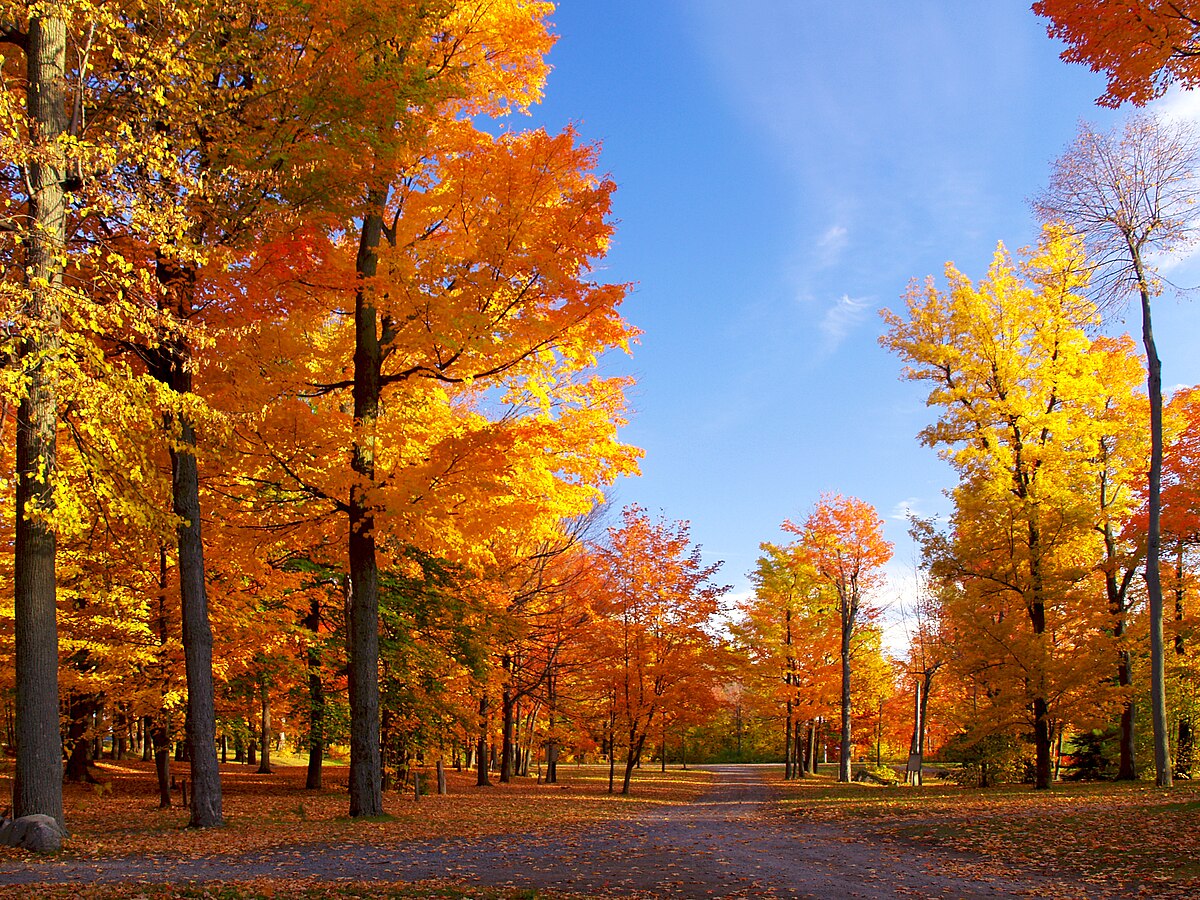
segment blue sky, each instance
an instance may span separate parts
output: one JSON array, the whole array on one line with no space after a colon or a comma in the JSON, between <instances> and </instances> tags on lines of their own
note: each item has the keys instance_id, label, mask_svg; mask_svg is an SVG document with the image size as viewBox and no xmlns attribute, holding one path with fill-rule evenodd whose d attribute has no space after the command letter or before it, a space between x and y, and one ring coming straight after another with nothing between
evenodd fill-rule
<instances>
[{"instance_id":1,"label":"blue sky","mask_svg":"<svg viewBox=\"0 0 1200 900\"><path fill-rule=\"evenodd\" d=\"M743 593L761 541L783 539L778 527L784 518L802 519L823 490L857 495L878 507L897 550L892 597L915 564L903 512L944 513L953 473L914 437L931 418L920 387L899 381L899 362L878 347L881 307L899 308L908 280L940 273L948 259L974 278L983 273L999 240L1015 250L1036 240L1037 225L1026 203L1046 182L1052 162L1070 142L1081 117L1108 126L1127 114L1095 107L1104 79L1058 59L1060 49L1026 5L975 0L869 0L852 4L783 0L564 0L554 18L558 39L546 95L532 122L554 128L575 122L584 138L603 143L602 168L617 181L617 237L602 276L636 284L624 312L645 333L632 359L611 365L638 378L626 440L646 450L642 477L617 486L618 503L637 502L672 519L689 519L708 560L724 559L723 579ZM1167 297L1156 312L1166 385L1200 382L1200 304Z\"/></svg>"}]
</instances>

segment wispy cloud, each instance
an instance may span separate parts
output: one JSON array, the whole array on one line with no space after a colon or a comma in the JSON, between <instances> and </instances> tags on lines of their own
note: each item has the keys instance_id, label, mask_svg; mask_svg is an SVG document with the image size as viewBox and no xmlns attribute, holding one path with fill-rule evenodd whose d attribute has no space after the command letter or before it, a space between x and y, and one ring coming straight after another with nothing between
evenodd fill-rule
<instances>
[{"instance_id":1,"label":"wispy cloud","mask_svg":"<svg viewBox=\"0 0 1200 900\"><path fill-rule=\"evenodd\" d=\"M820 325L820 329L825 339L825 350L832 353L845 339L868 315L872 307L871 301L864 298L854 298L846 293L824 312Z\"/></svg>"},{"instance_id":2,"label":"wispy cloud","mask_svg":"<svg viewBox=\"0 0 1200 900\"><path fill-rule=\"evenodd\" d=\"M925 514L921 507L922 501L916 497L909 497L895 504L888 518L896 521L907 522L911 515L921 516Z\"/></svg>"},{"instance_id":3,"label":"wispy cloud","mask_svg":"<svg viewBox=\"0 0 1200 900\"><path fill-rule=\"evenodd\" d=\"M836 224L829 227L816 242L816 263L823 267L833 267L839 260L848 244L849 232L845 226Z\"/></svg>"},{"instance_id":4,"label":"wispy cloud","mask_svg":"<svg viewBox=\"0 0 1200 900\"><path fill-rule=\"evenodd\" d=\"M1147 106L1147 110L1164 118L1179 120L1192 123L1200 121L1200 92L1181 89L1177 85L1168 90L1165 95Z\"/></svg>"}]
</instances>

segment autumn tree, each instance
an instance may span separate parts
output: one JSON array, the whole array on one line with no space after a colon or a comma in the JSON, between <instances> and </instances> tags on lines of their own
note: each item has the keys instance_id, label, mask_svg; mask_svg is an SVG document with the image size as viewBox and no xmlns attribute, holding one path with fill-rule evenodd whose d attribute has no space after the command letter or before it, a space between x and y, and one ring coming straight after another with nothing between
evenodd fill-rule
<instances>
[{"instance_id":1,"label":"autumn tree","mask_svg":"<svg viewBox=\"0 0 1200 900\"><path fill-rule=\"evenodd\" d=\"M828 664L837 657L838 629L825 593L818 584L818 575L798 541L785 545L762 543L759 548L763 551L751 576L756 592L740 606L740 616L731 627L754 678L748 681L752 698L766 704L773 719L782 703L785 771L785 779L806 775L805 758L809 754L805 744L817 716L826 714L829 688L835 675Z\"/></svg>"},{"instance_id":2,"label":"autumn tree","mask_svg":"<svg viewBox=\"0 0 1200 900\"><path fill-rule=\"evenodd\" d=\"M1134 580L1143 563L1146 545L1145 530L1132 522L1134 513L1145 494L1144 478L1150 437L1143 425L1146 419L1146 397L1135 390L1142 373L1142 362L1134 349L1132 339L1127 335L1117 339L1100 337L1093 343L1093 352L1105 356L1105 394L1101 397L1102 407L1095 411L1096 421L1105 423L1097 440L1093 461L1095 482L1093 494L1098 515L1094 526L1103 540L1104 556L1100 565L1118 652L1117 683L1125 692L1120 724L1120 755L1117 777L1125 781L1137 778L1135 726L1136 700L1133 689L1134 646L1131 637L1135 611L1142 599Z\"/></svg>"},{"instance_id":3,"label":"autumn tree","mask_svg":"<svg viewBox=\"0 0 1200 900\"><path fill-rule=\"evenodd\" d=\"M1101 270L1100 286L1116 298L1135 292L1140 306L1150 408L1150 453L1145 577L1149 600L1151 647L1151 707L1154 733L1156 781L1161 786L1171 785L1164 684L1163 602L1160 572L1160 519L1163 440L1161 368L1152 327L1151 304L1162 288L1151 261L1151 255L1175 251L1195 240L1197 219L1194 202L1200 158L1200 141L1191 126L1136 115L1118 131L1101 133L1082 123L1074 145L1056 162L1049 187L1036 202L1037 211L1048 220L1064 220L1087 240L1093 264Z\"/></svg>"},{"instance_id":4,"label":"autumn tree","mask_svg":"<svg viewBox=\"0 0 1200 900\"><path fill-rule=\"evenodd\" d=\"M927 534L923 545L957 646L956 662L978 678L992 707L993 727L1030 718L1035 741L1037 788L1050 787L1053 720L1085 715L1104 705L1095 693L1103 679L1098 671L1113 658L1107 610L1093 599L1089 579L1102 558L1094 527L1102 519L1095 503L1097 452L1111 425L1105 412L1110 383L1131 367L1111 368L1107 352L1095 352L1088 331L1097 321L1094 306L1086 300L1087 270L1080 241L1062 228L1046 228L1039 244L1015 264L1001 246L985 279L977 285L948 265L949 292L940 291L933 282L909 288L907 319L885 311L889 331L881 341L906 361L905 377L930 383L929 404L941 408L939 420L922 432L922 440L941 451L960 473L950 535Z\"/></svg>"},{"instance_id":5,"label":"autumn tree","mask_svg":"<svg viewBox=\"0 0 1200 900\"><path fill-rule=\"evenodd\" d=\"M715 642L708 629L719 610L719 600L728 589L712 581L721 563L704 565L699 547L691 544L689 527L683 522L653 521L641 507L629 506L622 511L622 525L611 527L602 556L603 593L595 607L604 620L598 633L600 659L612 677L614 712L625 734L625 760L622 793L629 794L632 773L660 719L672 709L685 705L688 693L713 689Z\"/></svg>"},{"instance_id":6,"label":"autumn tree","mask_svg":"<svg viewBox=\"0 0 1200 900\"><path fill-rule=\"evenodd\" d=\"M928 732L930 696L936 676L947 662L951 652L944 630L940 604L936 595L940 585L929 578L927 572L922 575L913 607L905 612L911 613L911 624L907 621L908 653L905 682L912 685L912 730L909 745L909 762L906 772L906 782L919 786L922 782L922 769L925 755ZM932 523L912 517L910 534L918 543L932 531Z\"/></svg>"},{"instance_id":7,"label":"autumn tree","mask_svg":"<svg viewBox=\"0 0 1200 900\"><path fill-rule=\"evenodd\" d=\"M58 645L55 566L56 542L54 521L56 469L57 391L69 168L65 150L69 132L70 110L67 91L68 22L60 7L35 8L6 4L0 19L0 40L25 52L24 96L5 90L2 111L5 129L21 137L17 148L7 141L5 165L18 167L28 186L22 215L4 220L5 231L20 234L23 258L15 260L25 274L23 285L6 293L6 354L19 369L16 441L15 568L17 759L13 798L14 815L43 814L64 820L60 774L61 746L58 725Z\"/></svg>"},{"instance_id":8,"label":"autumn tree","mask_svg":"<svg viewBox=\"0 0 1200 900\"><path fill-rule=\"evenodd\" d=\"M1097 101L1103 105L1115 107L1127 101L1140 106L1161 95L1174 83L1188 90L1200 83L1200 4L1190 0L1137 0L1120 3L1095 2L1091 0L1037 0L1032 7L1034 12L1050 20L1048 33L1068 45L1061 55L1064 60L1088 65L1094 72L1103 72L1109 78L1106 93Z\"/></svg>"},{"instance_id":9,"label":"autumn tree","mask_svg":"<svg viewBox=\"0 0 1200 900\"><path fill-rule=\"evenodd\" d=\"M1197 670L1194 640L1196 621L1197 554L1200 549L1200 495L1197 491L1200 477L1200 388L1178 390L1172 397L1164 413L1167 436L1164 448L1162 511L1161 522L1164 546L1169 548L1163 567L1166 584L1173 599L1172 615L1165 612L1164 634L1173 644L1173 653L1168 655L1168 678L1174 670L1176 683L1174 710L1176 718L1176 740L1174 772L1179 777L1191 777L1196 761L1196 729L1200 708L1196 700L1200 674ZM1138 525L1144 524L1145 517L1139 513Z\"/></svg>"},{"instance_id":10,"label":"autumn tree","mask_svg":"<svg viewBox=\"0 0 1200 900\"><path fill-rule=\"evenodd\" d=\"M851 652L856 631L863 622L874 617L878 611L871 604L871 594L883 584L883 568L891 557L892 545L883 538L883 522L872 506L857 498L825 494L801 526L785 520L783 530L799 534L804 553L822 583L835 597L840 623L841 693L841 751L839 761L839 782L849 782L851 778L852 726Z\"/></svg>"}]
</instances>

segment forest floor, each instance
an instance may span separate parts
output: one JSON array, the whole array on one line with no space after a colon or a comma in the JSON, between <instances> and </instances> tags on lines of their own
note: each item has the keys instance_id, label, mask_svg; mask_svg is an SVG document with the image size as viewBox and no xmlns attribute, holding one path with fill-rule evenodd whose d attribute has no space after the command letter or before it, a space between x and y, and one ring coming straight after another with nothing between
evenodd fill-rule
<instances>
[{"instance_id":1,"label":"forest floor","mask_svg":"<svg viewBox=\"0 0 1200 900\"><path fill-rule=\"evenodd\" d=\"M104 788L69 787L66 800L72 837L63 853L43 858L0 849L0 897L109 898L244 900L271 897L341 898L718 897L994 898L998 897L1157 898L1200 896L1200 789L1187 786L1167 792L1142 785L1068 785L1038 794L1022 787L972 791L946 786L884 788L837 784L825 776L784 783L776 766L724 766L692 771L638 771L631 798L607 795L607 770L564 766L561 785L536 784L532 778L493 788L475 788L466 774L452 773L448 797L385 794L386 818L365 822L345 818L344 769L330 768L326 791L304 792L302 769L281 769L269 777L235 765L223 772L226 827L218 831L187 831L185 810L158 810L151 773L141 762L103 765Z\"/></svg>"}]
</instances>

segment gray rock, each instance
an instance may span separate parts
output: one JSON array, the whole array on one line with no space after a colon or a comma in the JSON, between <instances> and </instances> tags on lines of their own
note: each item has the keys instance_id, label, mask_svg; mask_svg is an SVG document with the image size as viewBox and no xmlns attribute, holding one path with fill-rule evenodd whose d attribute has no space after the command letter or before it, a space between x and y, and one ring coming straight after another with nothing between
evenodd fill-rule
<instances>
[{"instance_id":1,"label":"gray rock","mask_svg":"<svg viewBox=\"0 0 1200 900\"><path fill-rule=\"evenodd\" d=\"M56 852L62 849L64 839L68 836L67 830L52 817L44 814L35 814L13 819L6 819L0 822L0 844L21 847L33 852L42 853Z\"/></svg>"}]
</instances>

